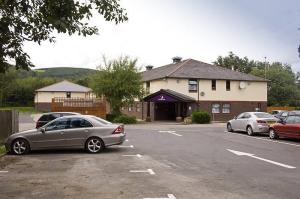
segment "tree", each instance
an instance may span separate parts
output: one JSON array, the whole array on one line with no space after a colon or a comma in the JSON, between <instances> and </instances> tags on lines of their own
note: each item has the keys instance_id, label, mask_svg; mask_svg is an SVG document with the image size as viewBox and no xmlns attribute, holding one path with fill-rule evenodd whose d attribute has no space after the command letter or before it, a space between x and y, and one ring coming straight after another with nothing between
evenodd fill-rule
<instances>
[{"instance_id":1,"label":"tree","mask_svg":"<svg viewBox=\"0 0 300 199\"><path fill-rule=\"evenodd\" d=\"M98 33L98 28L94 26L90 26L86 21L90 19L96 11L103 16L106 21L113 21L117 24L124 21L128 20L126 12L120 5L118 0L88 0L84 1L78 0L0 0L0 73L3 73L8 70L10 60L14 61L17 69L19 68L27 70L34 65L30 61L29 55L23 51L23 45L25 41L31 41L39 43L46 40L53 42L56 40L52 33L65 33L72 35L76 33L84 36L96 34Z\"/></svg>"},{"instance_id":2,"label":"tree","mask_svg":"<svg viewBox=\"0 0 300 199\"><path fill-rule=\"evenodd\" d=\"M107 62L104 57L104 66L100 66L99 70L96 74L92 76L90 84L94 92L99 96L105 96L106 100L107 100L111 107L111 113L116 114L120 114L120 107L132 104L136 98L141 98L143 94L142 78L136 65L138 59L133 59L133 60L128 57L121 57L116 60L112 60Z\"/></svg>"},{"instance_id":3,"label":"tree","mask_svg":"<svg viewBox=\"0 0 300 199\"><path fill-rule=\"evenodd\" d=\"M225 57L219 56L215 62L213 62L215 65L224 67L229 69L233 69L236 71L242 72L244 73L248 73L250 72L252 67L256 65L256 62L254 61L249 61L249 59L247 57L241 58L236 55L232 52L229 52L229 55Z\"/></svg>"}]
</instances>

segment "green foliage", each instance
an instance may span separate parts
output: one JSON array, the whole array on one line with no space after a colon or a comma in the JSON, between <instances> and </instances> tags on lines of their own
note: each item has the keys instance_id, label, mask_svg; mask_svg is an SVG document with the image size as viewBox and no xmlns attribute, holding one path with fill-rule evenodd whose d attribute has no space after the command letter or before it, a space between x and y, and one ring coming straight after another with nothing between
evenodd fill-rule
<instances>
[{"instance_id":1,"label":"green foliage","mask_svg":"<svg viewBox=\"0 0 300 199\"><path fill-rule=\"evenodd\" d=\"M31 113L38 113L35 109L34 107L0 107L0 110L17 110L18 112Z\"/></svg>"},{"instance_id":2,"label":"green foliage","mask_svg":"<svg viewBox=\"0 0 300 199\"><path fill-rule=\"evenodd\" d=\"M26 69L27 70L34 65L30 61L29 55L23 51L23 45L25 41L31 41L39 44L43 41L47 40L51 42L55 41L54 33L66 33L70 35L76 34L84 36L98 34L98 28L94 26L89 25L88 20L95 14L99 14L107 21L112 21L117 24L128 20L126 12L120 5L118 0L88 0L84 1L66 0L28 0L24 1L4 0L0 0L0 73L6 72L9 67L8 60L14 60L15 62L16 68Z\"/></svg>"},{"instance_id":3,"label":"green foliage","mask_svg":"<svg viewBox=\"0 0 300 199\"><path fill-rule=\"evenodd\" d=\"M211 119L210 114L208 112L202 111L196 111L192 113L192 122L195 123L202 124L206 124L210 123Z\"/></svg>"},{"instance_id":4,"label":"green foliage","mask_svg":"<svg viewBox=\"0 0 300 199\"><path fill-rule=\"evenodd\" d=\"M247 73L270 80L268 83L268 106L300 106L299 102L300 96L300 90L299 92L300 85L297 89L296 79L297 80L296 76L293 72L290 65L277 62L272 63L250 60L249 61L247 57L241 58L231 52L225 57L218 57L217 61L214 64L231 69L232 65L236 71Z\"/></svg>"},{"instance_id":5,"label":"green foliage","mask_svg":"<svg viewBox=\"0 0 300 199\"><path fill-rule=\"evenodd\" d=\"M118 59L107 62L104 58L104 65L102 68L100 65L100 70L96 74L92 76L90 84L94 92L99 96L105 96L112 109L112 114L120 114L120 108L123 106L131 105L136 98L141 98L143 94L142 79L141 75L138 71L136 65L137 59L132 60L127 57L121 57Z\"/></svg>"},{"instance_id":6,"label":"green foliage","mask_svg":"<svg viewBox=\"0 0 300 199\"><path fill-rule=\"evenodd\" d=\"M112 121L115 123L131 124L133 124L137 123L136 117L133 116L121 115L117 117Z\"/></svg>"},{"instance_id":7,"label":"green foliage","mask_svg":"<svg viewBox=\"0 0 300 199\"><path fill-rule=\"evenodd\" d=\"M34 100L35 90L52 84L62 80L67 79L76 83L84 86L88 86L89 75L96 71L91 69L73 68L47 68L40 70L32 70L28 71L20 70L15 70L14 67L10 67L8 71L4 74L0 72L0 107L7 106L34 106Z\"/></svg>"},{"instance_id":8,"label":"green foliage","mask_svg":"<svg viewBox=\"0 0 300 199\"><path fill-rule=\"evenodd\" d=\"M0 145L0 155L7 153L6 152L5 146L4 145Z\"/></svg>"},{"instance_id":9,"label":"green foliage","mask_svg":"<svg viewBox=\"0 0 300 199\"><path fill-rule=\"evenodd\" d=\"M115 121L113 120L119 116L121 115L117 114L113 114L109 113L111 114L106 114L106 120L111 122Z\"/></svg>"}]
</instances>

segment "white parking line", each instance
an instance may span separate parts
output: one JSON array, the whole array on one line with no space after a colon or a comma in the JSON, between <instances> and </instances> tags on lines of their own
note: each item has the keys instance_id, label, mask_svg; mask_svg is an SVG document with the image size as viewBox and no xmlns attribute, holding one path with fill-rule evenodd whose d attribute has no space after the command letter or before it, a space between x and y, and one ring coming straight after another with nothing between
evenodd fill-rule
<instances>
[{"instance_id":1,"label":"white parking line","mask_svg":"<svg viewBox=\"0 0 300 199\"><path fill-rule=\"evenodd\" d=\"M155 173L152 169L149 169L145 170L130 170L131 173L149 173L151 175L155 175Z\"/></svg>"},{"instance_id":2,"label":"white parking line","mask_svg":"<svg viewBox=\"0 0 300 199\"><path fill-rule=\"evenodd\" d=\"M122 148L134 148L134 146L133 145L127 146L119 145L121 146L117 146L117 147Z\"/></svg>"},{"instance_id":3,"label":"white parking line","mask_svg":"<svg viewBox=\"0 0 300 199\"><path fill-rule=\"evenodd\" d=\"M128 157L135 157L142 158L142 155L138 154L134 155L123 155L121 156Z\"/></svg>"},{"instance_id":4,"label":"white parking line","mask_svg":"<svg viewBox=\"0 0 300 199\"><path fill-rule=\"evenodd\" d=\"M159 131L157 132L163 133L167 133L175 135L181 137L182 135L175 133L177 131Z\"/></svg>"},{"instance_id":5,"label":"white parking line","mask_svg":"<svg viewBox=\"0 0 300 199\"><path fill-rule=\"evenodd\" d=\"M0 171L0 173L8 173L8 171Z\"/></svg>"},{"instance_id":6,"label":"white parking line","mask_svg":"<svg viewBox=\"0 0 300 199\"><path fill-rule=\"evenodd\" d=\"M264 138L250 136L242 134L227 132L229 131L224 131L225 133L232 134L236 135L243 136L255 139L267 141L277 143L289 145L293 146L300 147L300 145L296 144L289 143L280 141L273 140Z\"/></svg>"},{"instance_id":7,"label":"white parking line","mask_svg":"<svg viewBox=\"0 0 300 199\"><path fill-rule=\"evenodd\" d=\"M169 194L168 193L167 198L142 198L145 199L176 199L176 198L173 194Z\"/></svg>"}]
</instances>

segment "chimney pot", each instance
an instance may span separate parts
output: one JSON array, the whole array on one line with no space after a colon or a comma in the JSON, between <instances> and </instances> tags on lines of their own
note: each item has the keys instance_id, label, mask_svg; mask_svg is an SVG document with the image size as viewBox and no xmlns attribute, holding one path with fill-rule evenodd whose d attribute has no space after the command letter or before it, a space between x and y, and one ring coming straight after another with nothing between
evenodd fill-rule
<instances>
[{"instance_id":1,"label":"chimney pot","mask_svg":"<svg viewBox=\"0 0 300 199\"><path fill-rule=\"evenodd\" d=\"M176 56L172 58L174 64L181 62L182 58L183 57Z\"/></svg>"},{"instance_id":2,"label":"chimney pot","mask_svg":"<svg viewBox=\"0 0 300 199\"><path fill-rule=\"evenodd\" d=\"M146 65L146 70L149 71L153 69L153 66L152 65L148 65L147 67Z\"/></svg>"}]
</instances>

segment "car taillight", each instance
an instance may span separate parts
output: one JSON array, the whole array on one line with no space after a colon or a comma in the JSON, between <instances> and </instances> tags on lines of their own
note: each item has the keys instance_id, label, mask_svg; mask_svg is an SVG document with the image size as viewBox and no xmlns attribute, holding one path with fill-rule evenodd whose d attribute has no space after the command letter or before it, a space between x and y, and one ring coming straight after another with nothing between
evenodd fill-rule
<instances>
[{"instance_id":1,"label":"car taillight","mask_svg":"<svg viewBox=\"0 0 300 199\"><path fill-rule=\"evenodd\" d=\"M266 121L261 120L257 120L257 123L264 123L265 125Z\"/></svg>"},{"instance_id":2,"label":"car taillight","mask_svg":"<svg viewBox=\"0 0 300 199\"><path fill-rule=\"evenodd\" d=\"M123 133L123 129L124 130L122 126L118 126L113 133L114 134L118 134Z\"/></svg>"}]
</instances>

